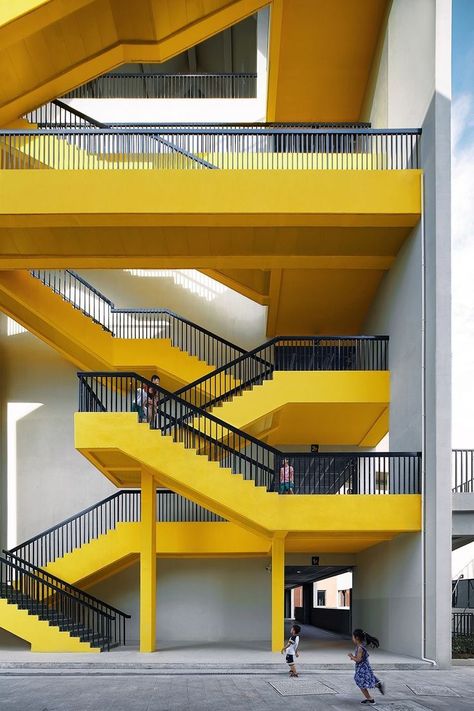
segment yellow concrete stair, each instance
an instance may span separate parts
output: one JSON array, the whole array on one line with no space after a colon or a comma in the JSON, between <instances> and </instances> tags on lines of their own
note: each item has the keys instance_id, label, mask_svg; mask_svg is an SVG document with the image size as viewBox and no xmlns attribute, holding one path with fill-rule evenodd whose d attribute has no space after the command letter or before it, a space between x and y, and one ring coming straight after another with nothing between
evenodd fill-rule
<instances>
[{"instance_id":1,"label":"yellow concrete stair","mask_svg":"<svg viewBox=\"0 0 474 711\"><path fill-rule=\"evenodd\" d=\"M155 372L159 373L164 387L172 390L212 372L213 367L172 345L169 339L126 339L114 338L100 326L25 271L0 271L0 309L59 352L81 370L135 370L149 377Z\"/></svg>"},{"instance_id":2,"label":"yellow concrete stair","mask_svg":"<svg viewBox=\"0 0 474 711\"><path fill-rule=\"evenodd\" d=\"M240 429L273 445L315 442L322 445L344 445L368 447L375 447L389 430L390 371L276 371L271 379L242 392L231 400L211 409L212 414L235 428ZM203 432L208 425L202 417L195 421L196 428ZM212 433L216 436L216 427L212 425Z\"/></svg>"},{"instance_id":3,"label":"yellow concrete stair","mask_svg":"<svg viewBox=\"0 0 474 711\"><path fill-rule=\"evenodd\" d=\"M40 620L37 615L30 615L27 610L19 609L16 604L9 603L4 599L0 599L0 627L14 635L30 643L32 652L66 652L99 653L100 649L94 648L87 642L81 642L77 637L72 637L65 631L61 631L44 620Z\"/></svg>"},{"instance_id":4,"label":"yellow concrete stair","mask_svg":"<svg viewBox=\"0 0 474 711\"><path fill-rule=\"evenodd\" d=\"M157 522L157 556L162 557L210 557L263 556L269 554L270 544L268 540L231 523L201 522ZM137 560L140 552L140 523L120 522L115 528L48 564L45 568L47 572L82 588L87 588L127 567Z\"/></svg>"},{"instance_id":5,"label":"yellow concrete stair","mask_svg":"<svg viewBox=\"0 0 474 711\"><path fill-rule=\"evenodd\" d=\"M279 496L236 474L190 449L144 424L138 424L134 413L75 413L75 447L106 476L118 486L139 486L142 469L152 472L159 486L164 486L233 522L257 534L270 537L278 531L295 532L302 535L320 532L353 536L378 533L391 536L406 531L420 530L421 520L420 495L397 495L383 496L357 495L353 496L317 495ZM362 509L365 513L362 521L360 516Z\"/></svg>"}]
</instances>

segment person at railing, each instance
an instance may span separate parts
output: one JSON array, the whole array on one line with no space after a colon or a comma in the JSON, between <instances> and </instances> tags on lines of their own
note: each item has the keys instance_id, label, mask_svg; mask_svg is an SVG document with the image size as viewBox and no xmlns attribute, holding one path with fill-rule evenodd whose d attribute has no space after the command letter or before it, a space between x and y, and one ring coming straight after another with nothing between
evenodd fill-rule
<instances>
[{"instance_id":1,"label":"person at railing","mask_svg":"<svg viewBox=\"0 0 474 711\"><path fill-rule=\"evenodd\" d=\"M279 494L294 494L294 469L292 465L290 465L288 458L284 458L280 469L279 486Z\"/></svg>"},{"instance_id":2,"label":"person at railing","mask_svg":"<svg viewBox=\"0 0 474 711\"><path fill-rule=\"evenodd\" d=\"M136 390L134 399L132 403L132 411L138 413L139 423L147 422L148 418L148 399L147 386L143 383L140 382Z\"/></svg>"},{"instance_id":3,"label":"person at railing","mask_svg":"<svg viewBox=\"0 0 474 711\"><path fill-rule=\"evenodd\" d=\"M157 427L157 413L159 404L160 396L159 390L160 384L160 377L156 374L151 376L151 381L156 388L149 386L147 396L147 416L148 422L152 425L153 429Z\"/></svg>"}]
</instances>

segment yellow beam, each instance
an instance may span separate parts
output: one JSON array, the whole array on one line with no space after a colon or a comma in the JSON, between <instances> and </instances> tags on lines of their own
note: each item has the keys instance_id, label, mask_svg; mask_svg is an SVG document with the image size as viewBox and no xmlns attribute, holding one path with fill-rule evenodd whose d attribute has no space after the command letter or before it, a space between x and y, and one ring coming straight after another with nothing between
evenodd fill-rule
<instances>
[{"instance_id":1,"label":"yellow beam","mask_svg":"<svg viewBox=\"0 0 474 711\"><path fill-rule=\"evenodd\" d=\"M416 170L320 170L242 170L216 171L170 170L91 171L20 170L16 171L0 171L0 227L83 227L199 227L317 226L324 227L412 227L418 222L421 212L420 171ZM133 254L133 237L126 246L128 255ZM115 240L115 253L122 247ZM1 251L6 252L7 240Z\"/></svg>"},{"instance_id":2,"label":"yellow beam","mask_svg":"<svg viewBox=\"0 0 474 711\"><path fill-rule=\"evenodd\" d=\"M140 652L153 652L156 648L156 484L152 474L144 469L141 475L141 520L140 565Z\"/></svg>"},{"instance_id":3,"label":"yellow beam","mask_svg":"<svg viewBox=\"0 0 474 711\"><path fill-rule=\"evenodd\" d=\"M271 646L272 652L278 652L283 648L284 642L284 593L285 571L285 532L278 532L272 537L271 580L271 591L272 595L271 608L271 617L272 621L271 626L272 631Z\"/></svg>"}]
</instances>

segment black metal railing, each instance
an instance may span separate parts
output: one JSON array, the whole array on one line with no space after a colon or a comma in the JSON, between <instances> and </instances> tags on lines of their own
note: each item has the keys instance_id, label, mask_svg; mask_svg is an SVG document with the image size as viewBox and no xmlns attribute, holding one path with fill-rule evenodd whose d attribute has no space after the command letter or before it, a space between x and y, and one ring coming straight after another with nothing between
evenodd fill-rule
<instances>
[{"instance_id":1,"label":"black metal railing","mask_svg":"<svg viewBox=\"0 0 474 711\"><path fill-rule=\"evenodd\" d=\"M374 371L388 370L389 336L357 336L353 337L335 336L298 337L292 336L277 337L223 365L211 373L178 390L175 394L190 403L199 407L209 408L229 400L273 377L275 371Z\"/></svg>"},{"instance_id":2,"label":"black metal railing","mask_svg":"<svg viewBox=\"0 0 474 711\"><path fill-rule=\"evenodd\" d=\"M183 445L234 473L239 474L270 491L280 491L280 480L286 476L282 468L284 459L288 459L293 471L294 493L302 494L420 494L421 453L285 453L270 446L219 419L134 373L102 373L79 373L79 412L136 412L141 421L148 421L150 426ZM153 392L153 406L140 413L141 406L136 405L146 399L148 390Z\"/></svg>"},{"instance_id":3,"label":"black metal railing","mask_svg":"<svg viewBox=\"0 0 474 711\"><path fill-rule=\"evenodd\" d=\"M453 492L458 493L474 493L474 449L453 449Z\"/></svg>"},{"instance_id":4,"label":"black metal railing","mask_svg":"<svg viewBox=\"0 0 474 711\"><path fill-rule=\"evenodd\" d=\"M452 612L452 633L453 637L474 637L474 612Z\"/></svg>"},{"instance_id":5,"label":"black metal railing","mask_svg":"<svg viewBox=\"0 0 474 711\"><path fill-rule=\"evenodd\" d=\"M70 270L32 270L31 274L54 292L94 321L99 324L114 337L124 339L169 339L172 345L209 364L219 367L245 353L240 347L167 309L123 309L115 307L114 303L79 275Z\"/></svg>"},{"instance_id":6,"label":"black metal railing","mask_svg":"<svg viewBox=\"0 0 474 711\"><path fill-rule=\"evenodd\" d=\"M105 123L97 120L59 99L56 99L26 114L24 118L38 128L79 128L84 127L107 128L119 128L168 129L183 129L190 131L197 129L205 129L215 131L223 129L251 129L255 130L278 129L294 129L303 130L307 129L340 130L351 129L362 130L371 129L371 124L367 122L281 122L211 123L207 122L171 123L127 123L113 122Z\"/></svg>"},{"instance_id":7,"label":"black metal railing","mask_svg":"<svg viewBox=\"0 0 474 711\"><path fill-rule=\"evenodd\" d=\"M0 557L0 596L9 602L48 622L84 642L89 642L92 646L107 650L126 642L125 631L125 622L130 616L116 609L59 579L46 573L35 566L8 552Z\"/></svg>"},{"instance_id":8,"label":"black metal railing","mask_svg":"<svg viewBox=\"0 0 474 711\"><path fill-rule=\"evenodd\" d=\"M127 490L118 492L72 516L11 549L10 553L18 556L24 560L42 568L57 559L79 548L111 530L115 529L119 522L137 522L141 520L141 506L139 490Z\"/></svg>"},{"instance_id":9,"label":"black metal railing","mask_svg":"<svg viewBox=\"0 0 474 711\"><path fill-rule=\"evenodd\" d=\"M27 563L42 568L116 528L119 523L135 523L141 521L141 492L137 489L132 490L121 490L18 545L10 550L8 554L17 556ZM166 522L221 522L225 520L219 516L170 490L157 489L157 521Z\"/></svg>"},{"instance_id":10,"label":"black metal railing","mask_svg":"<svg viewBox=\"0 0 474 711\"><path fill-rule=\"evenodd\" d=\"M0 130L0 169L25 169L46 168L72 170L109 170L126 169L149 170L160 169L289 170L394 170L420 168L419 145L420 129L334 129L245 127L241 128L203 127L199 128L158 126L143 128L95 127L55 128L27 130Z\"/></svg>"},{"instance_id":11,"label":"black metal railing","mask_svg":"<svg viewBox=\"0 0 474 711\"><path fill-rule=\"evenodd\" d=\"M68 92L62 98L96 99L117 98L197 99L211 98L226 99L256 98L257 73L209 73L187 74L125 73L110 73L101 76Z\"/></svg>"},{"instance_id":12,"label":"black metal railing","mask_svg":"<svg viewBox=\"0 0 474 711\"><path fill-rule=\"evenodd\" d=\"M225 522L226 520L220 516L188 499L172 491L166 490L157 490L157 521L162 523L173 522L187 523L192 522L208 523L213 522Z\"/></svg>"}]
</instances>

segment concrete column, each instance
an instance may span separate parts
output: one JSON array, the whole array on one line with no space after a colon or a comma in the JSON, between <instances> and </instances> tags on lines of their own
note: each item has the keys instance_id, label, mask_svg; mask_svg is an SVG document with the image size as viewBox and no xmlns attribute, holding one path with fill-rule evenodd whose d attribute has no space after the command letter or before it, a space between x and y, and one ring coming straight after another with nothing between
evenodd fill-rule
<instances>
[{"instance_id":1,"label":"concrete column","mask_svg":"<svg viewBox=\"0 0 474 711\"><path fill-rule=\"evenodd\" d=\"M285 594L284 592L285 600L285 618L288 619L291 617L291 590L289 589L285 589Z\"/></svg>"},{"instance_id":2,"label":"concrete column","mask_svg":"<svg viewBox=\"0 0 474 711\"><path fill-rule=\"evenodd\" d=\"M152 475L143 469L141 477L141 530L140 553L140 652L153 652L156 648L156 484Z\"/></svg>"},{"instance_id":3,"label":"concrete column","mask_svg":"<svg viewBox=\"0 0 474 711\"><path fill-rule=\"evenodd\" d=\"M277 532L274 537L272 543L272 582L271 586L272 594L272 608L271 612L272 622L272 651L276 652L281 650L284 644L284 600L285 560L285 539L286 533Z\"/></svg>"},{"instance_id":4,"label":"concrete column","mask_svg":"<svg viewBox=\"0 0 474 711\"><path fill-rule=\"evenodd\" d=\"M311 613L313 606L313 583L303 584L303 624L307 625L311 624Z\"/></svg>"}]
</instances>

